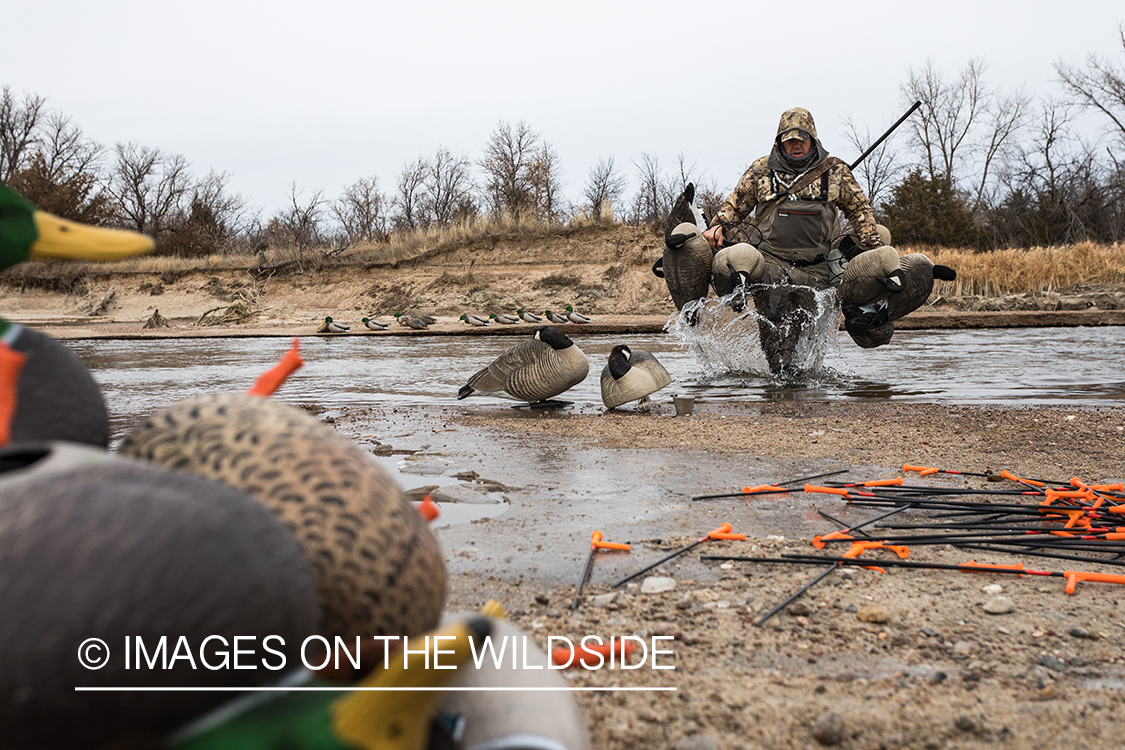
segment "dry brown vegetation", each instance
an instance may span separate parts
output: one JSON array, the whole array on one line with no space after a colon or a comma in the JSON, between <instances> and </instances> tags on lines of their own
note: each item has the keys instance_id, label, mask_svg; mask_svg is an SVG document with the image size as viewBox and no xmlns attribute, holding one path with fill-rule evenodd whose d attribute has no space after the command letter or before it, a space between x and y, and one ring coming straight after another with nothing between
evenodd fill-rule
<instances>
[{"instance_id":1,"label":"dry brown vegetation","mask_svg":"<svg viewBox=\"0 0 1125 750\"><path fill-rule=\"evenodd\" d=\"M1111 245L1084 242L1060 247L1010 249L982 252L945 248L919 248L936 262L955 268L959 276L955 282L939 282L941 293L953 296L973 295L991 297L1030 292L1054 292L1082 285L1125 286L1125 245L1118 243ZM903 252L915 251L904 247Z\"/></svg>"}]
</instances>

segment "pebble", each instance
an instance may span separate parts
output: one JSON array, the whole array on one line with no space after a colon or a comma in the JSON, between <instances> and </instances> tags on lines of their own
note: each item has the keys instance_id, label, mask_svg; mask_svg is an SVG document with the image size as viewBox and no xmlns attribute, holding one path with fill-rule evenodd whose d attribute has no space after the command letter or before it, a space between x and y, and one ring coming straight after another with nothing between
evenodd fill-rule
<instances>
[{"instance_id":1,"label":"pebble","mask_svg":"<svg viewBox=\"0 0 1125 750\"><path fill-rule=\"evenodd\" d=\"M976 724L974 720L967 716L960 716L955 719L954 724L955 727L958 731L967 733L972 732L976 729Z\"/></svg>"},{"instance_id":2,"label":"pebble","mask_svg":"<svg viewBox=\"0 0 1125 750\"><path fill-rule=\"evenodd\" d=\"M1061 672L1067 670L1067 665L1063 660L1048 654L1041 657L1040 664L1045 667L1052 670Z\"/></svg>"},{"instance_id":3,"label":"pebble","mask_svg":"<svg viewBox=\"0 0 1125 750\"><path fill-rule=\"evenodd\" d=\"M871 623L885 623L889 621L890 617L886 609L880 604L873 603L865 606L857 612L856 616L858 620Z\"/></svg>"},{"instance_id":4,"label":"pebble","mask_svg":"<svg viewBox=\"0 0 1125 750\"><path fill-rule=\"evenodd\" d=\"M676 609L686 610L691 608L693 604L693 600L691 594L687 593L676 602Z\"/></svg>"},{"instance_id":5,"label":"pebble","mask_svg":"<svg viewBox=\"0 0 1125 750\"><path fill-rule=\"evenodd\" d=\"M714 738L708 735L700 734L694 734L685 737L676 742L674 746L674 750L718 750L718 743Z\"/></svg>"},{"instance_id":6,"label":"pebble","mask_svg":"<svg viewBox=\"0 0 1125 750\"><path fill-rule=\"evenodd\" d=\"M787 612L790 616L799 617L803 616L806 617L813 613L813 609L807 602L801 601L796 601L787 608Z\"/></svg>"},{"instance_id":7,"label":"pebble","mask_svg":"<svg viewBox=\"0 0 1125 750\"><path fill-rule=\"evenodd\" d=\"M604 608L613 603L618 598L618 592L615 591L590 597L588 601L589 606Z\"/></svg>"},{"instance_id":8,"label":"pebble","mask_svg":"<svg viewBox=\"0 0 1125 750\"><path fill-rule=\"evenodd\" d=\"M549 604L549 598L542 594L537 594L535 597L535 602L541 605L545 605Z\"/></svg>"},{"instance_id":9,"label":"pebble","mask_svg":"<svg viewBox=\"0 0 1125 750\"><path fill-rule=\"evenodd\" d=\"M979 648L975 643L968 641L959 641L953 645L952 651L954 655L965 657L977 653Z\"/></svg>"},{"instance_id":10,"label":"pebble","mask_svg":"<svg viewBox=\"0 0 1125 750\"><path fill-rule=\"evenodd\" d=\"M1016 609L1015 603L1010 598L1002 596L996 596L988 601L984 606L984 611L989 614L996 615L1008 614L1014 612Z\"/></svg>"},{"instance_id":11,"label":"pebble","mask_svg":"<svg viewBox=\"0 0 1125 750\"><path fill-rule=\"evenodd\" d=\"M833 746L838 744L843 740L844 728L842 717L835 713L825 713L817 718L811 733L813 738L820 744L826 746Z\"/></svg>"},{"instance_id":12,"label":"pebble","mask_svg":"<svg viewBox=\"0 0 1125 750\"><path fill-rule=\"evenodd\" d=\"M655 594L670 591L676 588L676 582L675 578L650 576L645 578L641 586L641 592L644 594Z\"/></svg>"},{"instance_id":13,"label":"pebble","mask_svg":"<svg viewBox=\"0 0 1125 750\"><path fill-rule=\"evenodd\" d=\"M984 586L981 590L985 593L994 596L1002 593L1003 589L1002 585L996 584L991 584Z\"/></svg>"},{"instance_id":14,"label":"pebble","mask_svg":"<svg viewBox=\"0 0 1125 750\"><path fill-rule=\"evenodd\" d=\"M1069 635L1075 638L1092 638L1090 632L1080 627L1075 627L1068 630Z\"/></svg>"}]
</instances>

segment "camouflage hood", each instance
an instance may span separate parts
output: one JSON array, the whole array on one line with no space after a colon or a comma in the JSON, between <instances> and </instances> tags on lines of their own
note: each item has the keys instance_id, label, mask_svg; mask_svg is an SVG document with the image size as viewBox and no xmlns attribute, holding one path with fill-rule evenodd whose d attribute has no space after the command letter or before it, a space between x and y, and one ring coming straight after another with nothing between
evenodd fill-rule
<instances>
[{"instance_id":1,"label":"camouflage hood","mask_svg":"<svg viewBox=\"0 0 1125 750\"><path fill-rule=\"evenodd\" d=\"M806 171L825 159L829 154L818 139L813 118L809 111L800 107L787 110L781 116L773 148L769 157L768 167L773 170L792 173ZM795 135L811 137L813 144L811 155L806 161L798 163L786 156L781 149L781 143L784 137L792 132Z\"/></svg>"}]
</instances>

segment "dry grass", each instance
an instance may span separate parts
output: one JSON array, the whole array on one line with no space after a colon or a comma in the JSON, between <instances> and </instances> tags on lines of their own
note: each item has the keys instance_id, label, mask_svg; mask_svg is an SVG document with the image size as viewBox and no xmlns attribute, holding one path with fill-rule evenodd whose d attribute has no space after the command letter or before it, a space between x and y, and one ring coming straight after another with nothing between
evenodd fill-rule
<instances>
[{"instance_id":1,"label":"dry grass","mask_svg":"<svg viewBox=\"0 0 1125 750\"><path fill-rule=\"evenodd\" d=\"M952 282L938 282L941 293L947 296L964 296L973 295L991 297L1030 292L1053 292L1080 285L1100 285L1119 286L1125 284L1125 244L1103 245L1086 242L1074 245L1059 247L999 250L990 252L977 252L946 248L900 248L900 252L923 252L936 262L957 270L958 278Z\"/></svg>"}]
</instances>

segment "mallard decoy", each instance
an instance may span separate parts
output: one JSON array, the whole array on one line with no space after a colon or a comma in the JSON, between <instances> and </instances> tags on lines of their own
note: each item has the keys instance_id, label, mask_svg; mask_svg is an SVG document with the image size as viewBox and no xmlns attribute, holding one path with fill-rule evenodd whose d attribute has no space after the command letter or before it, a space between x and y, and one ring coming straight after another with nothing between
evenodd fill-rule
<instances>
[{"instance_id":1,"label":"mallard decoy","mask_svg":"<svg viewBox=\"0 0 1125 750\"><path fill-rule=\"evenodd\" d=\"M569 322L567 318L561 315L556 314L550 310L545 310L544 317L551 322L558 324L565 324Z\"/></svg>"},{"instance_id":2,"label":"mallard decoy","mask_svg":"<svg viewBox=\"0 0 1125 750\"><path fill-rule=\"evenodd\" d=\"M126 230L100 228L69 221L40 210L0 182L0 271L29 259L58 259L115 260L151 251L154 247L153 239L145 235Z\"/></svg>"},{"instance_id":3,"label":"mallard decoy","mask_svg":"<svg viewBox=\"0 0 1125 750\"><path fill-rule=\"evenodd\" d=\"M365 317L360 320L369 330L386 330L389 326L389 324L379 320L376 320Z\"/></svg>"},{"instance_id":4,"label":"mallard decoy","mask_svg":"<svg viewBox=\"0 0 1125 750\"><path fill-rule=\"evenodd\" d=\"M583 315L574 310L572 306L568 305L566 308L567 314L567 318L570 322L580 324L591 323L591 318Z\"/></svg>"},{"instance_id":5,"label":"mallard decoy","mask_svg":"<svg viewBox=\"0 0 1125 750\"><path fill-rule=\"evenodd\" d=\"M350 327L344 325L336 322L330 317L326 317L317 330L318 333L341 333L350 331Z\"/></svg>"},{"instance_id":6,"label":"mallard decoy","mask_svg":"<svg viewBox=\"0 0 1125 750\"><path fill-rule=\"evenodd\" d=\"M489 321L494 320L499 323L504 324L517 324L520 322L520 318L514 315L508 314L502 314L498 315L492 312L489 317Z\"/></svg>"},{"instance_id":7,"label":"mallard decoy","mask_svg":"<svg viewBox=\"0 0 1125 750\"><path fill-rule=\"evenodd\" d=\"M404 315L400 313L395 313L394 316L399 325L417 330L422 330L427 329L429 324L423 319L408 315Z\"/></svg>"},{"instance_id":8,"label":"mallard decoy","mask_svg":"<svg viewBox=\"0 0 1125 750\"><path fill-rule=\"evenodd\" d=\"M529 311L526 311L522 309L518 309L517 314L520 319L526 322L533 323L541 323L543 318Z\"/></svg>"},{"instance_id":9,"label":"mallard decoy","mask_svg":"<svg viewBox=\"0 0 1125 750\"><path fill-rule=\"evenodd\" d=\"M490 364L473 375L457 394L459 399L478 395L495 396L533 403L545 401L580 383L588 374L589 364L586 355L566 336L550 326L539 326L529 340L525 340L508 349Z\"/></svg>"},{"instance_id":10,"label":"mallard decoy","mask_svg":"<svg viewBox=\"0 0 1125 750\"><path fill-rule=\"evenodd\" d=\"M491 324L488 319L475 315L462 314L458 319L471 326L486 326Z\"/></svg>"},{"instance_id":11,"label":"mallard decoy","mask_svg":"<svg viewBox=\"0 0 1125 750\"><path fill-rule=\"evenodd\" d=\"M641 401L637 408L643 411L651 394L671 384L672 378L655 357L646 351L619 344L611 350L608 361L601 374L601 393L603 402L607 408L612 409L632 401Z\"/></svg>"},{"instance_id":12,"label":"mallard decoy","mask_svg":"<svg viewBox=\"0 0 1125 750\"><path fill-rule=\"evenodd\" d=\"M272 683L277 673L263 668L261 658L299 665L301 644L309 636L320 634L318 604L311 566L290 530L268 510L243 492L197 476L125 458L90 447L45 442L14 445L0 451L0 484L0 611L9 613L0 619L0 723L6 748L132 747L139 737L161 737L228 699L226 690ZM242 657L254 670L224 668L223 649L233 658L235 638L247 638L257 655ZM129 668L123 649L143 643L156 664L155 669ZM151 693L79 691L75 688L119 689L125 686L155 688ZM104 660L100 669L79 667ZM205 669L201 657L220 668ZM271 655L261 649L264 643L278 653ZM200 650L208 637L207 656ZM188 686L192 692L171 691Z\"/></svg>"},{"instance_id":13,"label":"mallard decoy","mask_svg":"<svg viewBox=\"0 0 1125 750\"><path fill-rule=\"evenodd\" d=\"M416 635L436 627L446 592L444 559L435 537L395 482L367 454L347 438L298 409L267 398L236 393L198 397L157 411L126 436L118 452L210 478L246 492L275 512L293 531L313 566L321 601L324 636Z\"/></svg>"}]
</instances>

